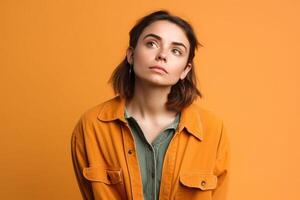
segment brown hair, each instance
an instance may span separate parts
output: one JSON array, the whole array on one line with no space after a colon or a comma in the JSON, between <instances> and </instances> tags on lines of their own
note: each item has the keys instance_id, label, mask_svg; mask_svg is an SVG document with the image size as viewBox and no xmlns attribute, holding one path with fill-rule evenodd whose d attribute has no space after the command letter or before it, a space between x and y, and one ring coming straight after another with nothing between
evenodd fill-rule
<instances>
[{"instance_id":1,"label":"brown hair","mask_svg":"<svg viewBox=\"0 0 300 200\"><path fill-rule=\"evenodd\" d=\"M144 29L152 23L159 20L166 20L171 22L177 25L182 28L186 35L189 41L190 45L190 51L188 59L188 63L192 65L191 69L183 80L179 79L177 83L171 87L171 91L168 95L168 101L166 102L166 106L168 110L173 110L179 112L185 107L191 104L199 95L200 99L202 96L201 92L197 89L196 82L196 76L194 68L194 64L193 59L195 55L195 51L198 46L202 46L198 41L192 28L190 24L184 20L176 16L170 15L168 11L161 10L152 13L146 16L139 20L136 24L131 30L129 34L130 35L129 46L135 48L137 44L139 37ZM108 82L111 83L115 93L120 95L128 100L132 98L134 93L134 89L135 79L133 70L130 70L131 66L128 62L126 56L123 61L119 64L113 72Z\"/></svg>"}]
</instances>

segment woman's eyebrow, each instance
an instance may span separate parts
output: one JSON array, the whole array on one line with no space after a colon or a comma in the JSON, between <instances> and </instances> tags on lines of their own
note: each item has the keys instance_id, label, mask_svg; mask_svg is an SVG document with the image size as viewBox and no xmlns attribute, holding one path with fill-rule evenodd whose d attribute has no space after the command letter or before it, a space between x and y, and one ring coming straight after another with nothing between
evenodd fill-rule
<instances>
[{"instance_id":1,"label":"woman's eyebrow","mask_svg":"<svg viewBox=\"0 0 300 200\"><path fill-rule=\"evenodd\" d=\"M163 39L159 36L155 34L151 33L149 34L148 34L145 36L144 36L143 40L147 38L148 37L153 37L160 41ZM172 44L180 46L183 46L187 52L187 48L183 43L179 42L172 42Z\"/></svg>"}]
</instances>

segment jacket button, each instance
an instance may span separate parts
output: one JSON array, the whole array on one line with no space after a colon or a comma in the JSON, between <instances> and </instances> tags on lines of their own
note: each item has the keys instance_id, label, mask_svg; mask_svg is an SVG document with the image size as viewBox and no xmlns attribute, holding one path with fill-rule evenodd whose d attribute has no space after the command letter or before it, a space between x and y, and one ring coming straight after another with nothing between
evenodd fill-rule
<instances>
[{"instance_id":1,"label":"jacket button","mask_svg":"<svg viewBox=\"0 0 300 200\"><path fill-rule=\"evenodd\" d=\"M202 180L204 181L201 181L201 185L204 186L206 185L206 181Z\"/></svg>"},{"instance_id":2,"label":"jacket button","mask_svg":"<svg viewBox=\"0 0 300 200\"><path fill-rule=\"evenodd\" d=\"M133 150L128 150L128 154L133 154Z\"/></svg>"}]
</instances>

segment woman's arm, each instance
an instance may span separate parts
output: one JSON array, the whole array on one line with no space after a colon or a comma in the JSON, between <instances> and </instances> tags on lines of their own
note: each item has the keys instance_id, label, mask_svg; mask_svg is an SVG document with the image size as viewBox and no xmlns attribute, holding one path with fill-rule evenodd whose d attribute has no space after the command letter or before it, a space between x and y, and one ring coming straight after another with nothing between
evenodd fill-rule
<instances>
[{"instance_id":1,"label":"woman's arm","mask_svg":"<svg viewBox=\"0 0 300 200\"><path fill-rule=\"evenodd\" d=\"M230 148L229 141L226 129L222 121L221 135L219 144L217 157L214 172L218 177L218 183L217 187L213 192L213 200L225 200L227 199L227 195L229 179L229 175L230 169L229 171L230 157Z\"/></svg>"},{"instance_id":2,"label":"woman's arm","mask_svg":"<svg viewBox=\"0 0 300 200\"><path fill-rule=\"evenodd\" d=\"M83 137L84 131L83 125L82 124L82 120L79 120L79 121L76 125L73 131L71 139L71 150L73 167L74 169L78 185L80 189L81 194L83 198L83 200L92 200L94 199L91 185L89 181L83 177L82 173L84 167L88 167L88 163L86 153L84 141Z\"/></svg>"}]
</instances>

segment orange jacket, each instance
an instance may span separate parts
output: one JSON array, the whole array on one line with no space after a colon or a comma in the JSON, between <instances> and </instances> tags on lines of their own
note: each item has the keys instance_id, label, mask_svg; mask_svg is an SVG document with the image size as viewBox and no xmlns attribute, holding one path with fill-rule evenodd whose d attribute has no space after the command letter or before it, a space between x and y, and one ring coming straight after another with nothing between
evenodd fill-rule
<instances>
[{"instance_id":1,"label":"orange jacket","mask_svg":"<svg viewBox=\"0 0 300 200\"><path fill-rule=\"evenodd\" d=\"M113 98L102 103L90 109L83 114L74 129L71 142L72 159L75 172L78 183L83 199L88 200L113 200L126 199L143 200L142 183L134 140L124 115L125 100L118 95ZM159 198L161 200L181 199L188 200L225 200L227 191L229 173L228 169L230 152L228 138L222 120L211 112L200 107L194 103L182 110L179 125L169 145L164 159Z\"/></svg>"}]
</instances>

